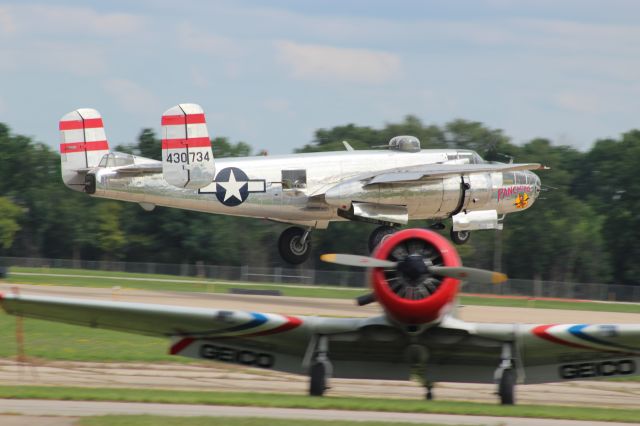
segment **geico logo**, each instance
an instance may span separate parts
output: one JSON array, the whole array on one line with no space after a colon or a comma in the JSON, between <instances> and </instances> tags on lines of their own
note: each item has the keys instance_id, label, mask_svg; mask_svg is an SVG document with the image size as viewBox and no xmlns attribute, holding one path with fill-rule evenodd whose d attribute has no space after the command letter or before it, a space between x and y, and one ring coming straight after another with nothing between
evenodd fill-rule
<instances>
[{"instance_id":1,"label":"geico logo","mask_svg":"<svg viewBox=\"0 0 640 426\"><path fill-rule=\"evenodd\" d=\"M564 379L571 379L595 377L602 377L618 375L628 375L632 374L637 370L633 360L619 360L617 361L608 361L572 364L568 364L560 366L559 371L560 376Z\"/></svg>"},{"instance_id":2,"label":"geico logo","mask_svg":"<svg viewBox=\"0 0 640 426\"><path fill-rule=\"evenodd\" d=\"M238 350L231 348L208 344L203 344L200 348L200 356L203 358L221 361L265 368L271 368L273 365L275 360L273 356L269 354L255 352L248 350Z\"/></svg>"}]
</instances>

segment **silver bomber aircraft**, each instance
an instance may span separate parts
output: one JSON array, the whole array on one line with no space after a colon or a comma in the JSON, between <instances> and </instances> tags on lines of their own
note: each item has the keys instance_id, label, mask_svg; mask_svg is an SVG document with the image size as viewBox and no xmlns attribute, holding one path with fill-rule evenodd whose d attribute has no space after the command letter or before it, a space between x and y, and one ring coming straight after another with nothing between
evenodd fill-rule
<instances>
[{"instance_id":1,"label":"silver bomber aircraft","mask_svg":"<svg viewBox=\"0 0 640 426\"><path fill-rule=\"evenodd\" d=\"M94 109L78 109L63 116L60 122L62 178L68 187L98 197L139 203L146 210L164 206L211 213L260 218L292 224L280 236L278 246L282 258L293 264L303 263L310 255L310 232L314 229L326 229L330 222L349 220L379 224L369 238L370 250L411 219L431 220L432 226L443 229L442 220L452 218L451 237L456 244L468 242L470 231L482 229L501 229L503 215L529 208L540 193L540 178L529 170L541 169L540 164L485 163L477 153L469 150L443 149L422 150L417 138L410 136L396 136L389 142L388 150L354 150L346 143L344 152L309 153L278 156L214 159L203 110L196 104L180 104L166 111L162 117L162 161L116 152L110 152L101 115Z\"/></svg>"},{"instance_id":2,"label":"silver bomber aircraft","mask_svg":"<svg viewBox=\"0 0 640 426\"><path fill-rule=\"evenodd\" d=\"M170 354L310 376L309 395L322 396L331 377L342 378L386 380L408 380L417 373L427 389L426 397L431 400L433 382L495 383L501 404L515 404L515 384L543 383L583 379L627 377L639 374L640 350L640 324L519 324L466 322L456 317L457 296L461 282L500 282L507 278L503 274L464 267L452 245L441 235L427 229L406 229L392 235L378 246L371 257L336 254L323 255L323 261L370 268L371 293L357 299L360 305L377 301L383 310L383 314L367 318L340 318L292 316L210 308L202 308L18 294L0 294L0 305L9 314L140 334L171 338Z\"/></svg>"}]
</instances>

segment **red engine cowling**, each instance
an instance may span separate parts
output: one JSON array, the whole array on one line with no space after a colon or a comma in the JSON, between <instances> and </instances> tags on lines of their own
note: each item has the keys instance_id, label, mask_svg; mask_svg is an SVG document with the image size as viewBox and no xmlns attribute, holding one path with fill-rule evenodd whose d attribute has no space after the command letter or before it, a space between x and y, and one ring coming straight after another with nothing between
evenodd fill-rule
<instances>
[{"instance_id":1,"label":"red engine cowling","mask_svg":"<svg viewBox=\"0 0 640 426\"><path fill-rule=\"evenodd\" d=\"M428 266L432 265L445 266L461 266L461 261L456 250L445 238L435 232L423 229L408 229L397 232L381 243L372 255L376 258L397 261L399 265L394 269L374 268L372 272L372 286L376 298L391 318L405 324L415 325L433 322L442 316L444 312L453 302L457 294L460 281L452 278L437 276L429 273Z\"/></svg>"}]
</instances>

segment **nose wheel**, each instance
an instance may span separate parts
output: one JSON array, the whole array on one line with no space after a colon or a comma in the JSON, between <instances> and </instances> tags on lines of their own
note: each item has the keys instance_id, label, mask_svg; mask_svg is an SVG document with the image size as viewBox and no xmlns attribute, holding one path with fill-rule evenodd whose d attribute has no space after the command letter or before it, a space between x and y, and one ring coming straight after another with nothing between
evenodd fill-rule
<instances>
[{"instance_id":1,"label":"nose wheel","mask_svg":"<svg viewBox=\"0 0 640 426\"><path fill-rule=\"evenodd\" d=\"M374 249L383 241L391 235L397 231L397 229L393 227L385 225L383 225L374 229L374 230L370 235L368 243L369 252L373 252Z\"/></svg>"},{"instance_id":2,"label":"nose wheel","mask_svg":"<svg viewBox=\"0 0 640 426\"><path fill-rule=\"evenodd\" d=\"M291 264L297 265L303 263L309 258L311 251L311 244L310 231L299 227L291 227L283 231L279 238L278 245L279 252L283 260Z\"/></svg>"},{"instance_id":3,"label":"nose wheel","mask_svg":"<svg viewBox=\"0 0 640 426\"><path fill-rule=\"evenodd\" d=\"M455 244L460 245L466 244L469 240L471 235L471 231L454 231L452 227L450 234L451 239Z\"/></svg>"}]
</instances>

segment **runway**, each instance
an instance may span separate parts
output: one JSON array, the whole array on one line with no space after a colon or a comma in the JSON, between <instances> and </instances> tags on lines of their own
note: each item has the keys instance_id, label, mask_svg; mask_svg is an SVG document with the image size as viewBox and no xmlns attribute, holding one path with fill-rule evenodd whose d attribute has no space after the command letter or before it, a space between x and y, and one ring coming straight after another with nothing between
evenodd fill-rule
<instances>
[{"instance_id":1,"label":"runway","mask_svg":"<svg viewBox=\"0 0 640 426\"><path fill-rule=\"evenodd\" d=\"M146 414L183 417L194 416L239 417L256 417L276 419L346 420L357 421L402 422L413 423L432 423L452 425L524 426L542 426L552 424L558 426L628 426L630 423L596 422L506 417L474 416L438 414L399 413L367 411L325 410L282 408L217 406L174 404L104 402L88 401L9 400L0 398L0 412L24 413L33 416L50 416L55 415L76 417L115 414L141 415ZM54 426L64 425L73 423L61 423ZM1 415L0 421L4 420Z\"/></svg>"},{"instance_id":2,"label":"runway","mask_svg":"<svg viewBox=\"0 0 640 426\"><path fill-rule=\"evenodd\" d=\"M331 299L296 297L243 295L217 293L167 292L127 289L92 288L84 287L29 285L0 284L0 292L11 292L14 287L25 294L60 296L64 297L85 298L189 306L207 307L223 309L233 309L292 315L307 315L347 317L352 316L363 317L383 314L381 308L376 303L358 308L352 299ZM628 313L526 308L467 305L459 308L459 317L466 321L478 322L549 323L582 323L587 322L610 323L640 323L640 314Z\"/></svg>"}]
</instances>

